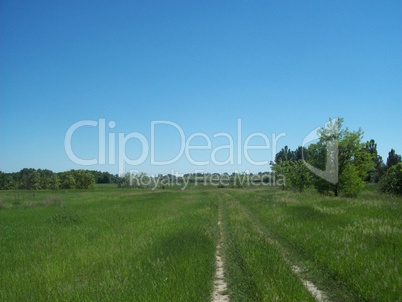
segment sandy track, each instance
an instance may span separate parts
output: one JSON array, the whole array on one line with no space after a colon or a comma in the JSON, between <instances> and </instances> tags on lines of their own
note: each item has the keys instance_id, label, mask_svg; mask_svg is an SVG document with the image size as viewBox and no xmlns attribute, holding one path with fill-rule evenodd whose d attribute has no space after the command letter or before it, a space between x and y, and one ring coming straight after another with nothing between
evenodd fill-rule
<instances>
[{"instance_id":1,"label":"sandy track","mask_svg":"<svg viewBox=\"0 0 402 302\"><path fill-rule=\"evenodd\" d=\"M219 218L218 223L220 234L219 243L216 248L215 260L216 264L216 270L214 284L214 288L212 298L212 302L221 302L230 301L230 297L229 299L227 284L225 280L224 263L221 253L223 242L223 238L221 222L221 214L219 210Z\"/></svg>"},{"instance_id":2,"label":"sandy track","mask_svg":"<svg viewBox=\"0 0 402 302\"><path fill-rule=\"evenodd\" d=\"M313 282L302 277L302 269L292 261L290 255L282 245L276 240L271 237L265 227L260 224L254 215L249 211L238 203L237 203L244 213L252 223L256 231L263 235L266 240L271 244L277 247L281 253L283 258L292 268L293 273L300 279L307 290L315 297L318 302L328 302L330 301L326 293L318 288Z\"/></svg>"}]
</instances>

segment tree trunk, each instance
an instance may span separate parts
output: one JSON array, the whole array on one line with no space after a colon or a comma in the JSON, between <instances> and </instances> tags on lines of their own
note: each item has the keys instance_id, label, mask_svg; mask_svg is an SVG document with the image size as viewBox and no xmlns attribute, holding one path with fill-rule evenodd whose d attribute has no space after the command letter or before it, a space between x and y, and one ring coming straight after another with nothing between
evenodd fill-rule
<instances>
[{"instance_id":1,"label":"tree trunk","mask_svg":"<svg viewBox=\"0 0 402 302\"><path fill-rule=\"evenodd\" d=\"M338 195L338 183L334 185L334 187L333 191L335 195L336 198Z\"/></svg>"}]
</instances>

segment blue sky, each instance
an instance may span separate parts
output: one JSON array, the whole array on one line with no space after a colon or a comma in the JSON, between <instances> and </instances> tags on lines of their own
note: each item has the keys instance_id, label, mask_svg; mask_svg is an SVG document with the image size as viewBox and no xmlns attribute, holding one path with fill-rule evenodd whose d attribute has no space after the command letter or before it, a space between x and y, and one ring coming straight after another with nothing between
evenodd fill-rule
<instances>
[{"instance_id":1,"label":"blue sky","mask_svg":"<svg viewBox=\"0 0 402 302\"><path fill-rule=\"evenodd\" d=\"M325 124L330 117L342 117L350 130L364 129L364 140L375 138L384 161L392 147L401 155L402 111L402 45L401 40L402 20L400 16L402 2L398 1L91 1L5 1L0 6L0 170L8 172L17 171L25 167L44 168L59 171L82 168L119 173L119 133L126 136L134 132L142 134L150 145L152 121L170 121L178 125L187 139L194 133L203 132L211 141L211 149L189 151L192 159L200 161L210 160L214 148L227 145L229 139L212 135L222 132L234 137L234 162L217 166L211 163L203 166L192 165L185 153L174 164L159 166L151 164L151 150L141 165L126 167L150 173L169 173L173 169L181 174L203 168L207 172L266 171L270 166L252 164L242 155L239 163L237 149L251 133L261 132L269 138L270 150L251 150L248 157L260 162L273 159L272 135L286 134L277 141L277 151L286 144L294 150L310 131ZM76 156L83 159L99 159L99 123L102 118L106 123L106 164L81 166L70 159L65 152L65 135L70 126L80 121L89 120L97 122L97 127L83 126L73 133L71 147ZM160 161L174 158L181 150L179 130L166 124L160 124L155 130L155 159ZM125 143L125 156L137 160L144 149L139 140L134 138ZM231 155L227 148L214 154L222 162ZM109 145L116 149L115 164L109 164ZM189 145L206 145L206 139L197 136ZM250 140L250 145L264 145L261 136ZM238 141L238 119L241 119L242 140ZM110 145L109 136L115 136L115 144ZM107 126L110 121L116 122L114 129Z\"/></svg>"}]
</instances>

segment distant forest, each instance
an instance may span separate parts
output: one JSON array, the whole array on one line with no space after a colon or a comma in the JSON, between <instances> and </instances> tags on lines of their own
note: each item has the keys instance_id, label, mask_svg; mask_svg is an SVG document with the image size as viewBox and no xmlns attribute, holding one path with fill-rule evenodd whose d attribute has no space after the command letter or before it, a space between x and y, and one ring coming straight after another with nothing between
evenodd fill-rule
<instances>
[{"instance_id":1,"label":"distant forest","mask_svg":"<svg viewBox=\"0 0 402 302\"><path fill-rule=\"evenodd\" d=\"M114 175L106 172L87 170L74 170L58 173L45 169L39 169L25 168L18 172L8 173L0 172L0 190L24 189L29 190L52 189L85 189L94 188L95 184L117 183L118 175Z\"/></svg>"}]
</instances>

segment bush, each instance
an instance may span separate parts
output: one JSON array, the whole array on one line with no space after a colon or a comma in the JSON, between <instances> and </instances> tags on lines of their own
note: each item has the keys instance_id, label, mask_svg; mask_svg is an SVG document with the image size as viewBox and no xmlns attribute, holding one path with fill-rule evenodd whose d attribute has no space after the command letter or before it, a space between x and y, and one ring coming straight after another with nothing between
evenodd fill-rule
<instances>
[{"instance_id":1,"label":"bush","mask_svg":"<svg viewBox=\"0 0 402 302\"><path fill-rule=\"evenodd\" d=\"M74 177L71 172L62 172L60 176L60 188L63 189L75 189L76 185L76 182Z\"/></svg>"},{"instance_id":2,"label":"bush","mask_svg":"<svg viewBox=\"0 0 402 302\"><path fill-rule=\"evenodd\" d=\"M75 170L74 169L73 174L75 181L75 188L78 189L93 189L95 186L95 179L94 177L90 172L82 170Z\"/></svg>"},{"instance_id":3,"label":"bush","mask_svg":"<svg viewBox=\"0 0 402 302\"><path fill-rule=\"evenodd\" d=\"M290 162L291 168L290 172L288 176L290 183L291 187L295 188L296 189L300 192L302 192L306 190L312 183L313 178L310 172L302 160L296 160L298 161L294 161Z\"/></svg>"},{"instance_id":4,"label":"bush","mask_svg":"<svg viewBox=\"0 0 402 302\"><path fill-rule=\"evenodd\" d=\"M381 192L386 193L397 194L402 195L402 163L398 163L390 167L386 172L380 179L379 184L379 188Z\"/></svg>"},{"instance_id":5,"label":"bush","mask_svg":"<svg viewBox=\"0 0 402 302\"><path fill-rule=\"evenodd\" d=\"M347 164L344 169L340 177L341 190L342 194L348 197L356 197L359 192L361 192L364 187L364 181L360 178L357 170L355 166L351 164Z\"/></svg>"},{"instance_id":6,"label":"bush","mask_svg":"<svg viewBox=\"0 0 402 302\"><path fill-rule=\"evenodd\" d=\"M131 177L129 172L126 173L118 178L117 183L117 184L119 188L129 188L131 185Z\"/></svg>"}]
</instances>

